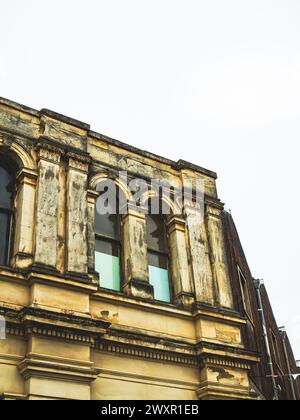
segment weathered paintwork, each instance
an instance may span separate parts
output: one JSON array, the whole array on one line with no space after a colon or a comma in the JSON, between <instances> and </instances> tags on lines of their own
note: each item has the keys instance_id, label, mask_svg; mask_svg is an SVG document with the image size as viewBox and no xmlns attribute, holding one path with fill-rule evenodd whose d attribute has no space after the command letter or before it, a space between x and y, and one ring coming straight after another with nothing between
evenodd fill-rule
<instances>
[{"instance_id":1,"label":"weathered paintwork","mask_svg":"<svg viewBox=\"0 0 300 420\"><path fill-rule=\"evenodd\" d=\"M0 153L8 155L18 163L19 170L15 203L16 221L14 247L9 267L0 267L0 309L7 319L7 340L0 340L0 392L6 399L194 399L229 398L250 399L259 397L249 386L248 370L259 358L244 348L240 331L246 321L234 310L221 220L222 204L217 196L215 173L182 161L174 162L139 150L91 131L88 125L46 110L36 111L0 98ZM167 226L170 243L173 301L170 305L154 302L147 266L146 223L144 215L130 208L128 215L123 217L123 289L121 293L113 293L99 288L99 280L94 268L94 217L97 181L107 178L115 179L119 170L127 170L130 177L166 180L175 188L182 188L190 180L203 182L205 187L205 222L188 228L186 220L192 210L187 208L185 216L173 214ZM130 202L130 192L120 183L119 187Z\"/></svg>"}]
</instances>

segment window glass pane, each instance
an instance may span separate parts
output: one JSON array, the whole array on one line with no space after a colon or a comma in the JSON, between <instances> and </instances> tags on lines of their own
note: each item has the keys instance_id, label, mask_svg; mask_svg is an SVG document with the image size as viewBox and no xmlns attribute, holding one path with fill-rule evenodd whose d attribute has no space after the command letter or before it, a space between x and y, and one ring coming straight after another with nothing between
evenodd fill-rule
<instances>
[{"instance_id":1,"label":"window glass pane","mask_svg":"<svg viewBox=\"0 0 300 420\"><path fill-rule=\"evenodd\" d=\"M8 235L9 224L10 216L5 213L0 212L0 265L6 265L7 261L7 257L8 245L9 245L8 240L9 240Z\"/></svg>"},{"instance_id":2,"label":"window glass pane","mask_svg":"<svg viewBox=\"0 0 300 420\"><path fill-rule=\"evenodd\" d=\"M148 248L155 251L168 253L166 236L165 225L163 216L159 215L147 215L147 240Z\"/></svg>"},{"instance_id":3,"label":"window glass pane","mask_svg":"<svg viewBox=\"0 0 300 420\"><path fill-rule=\"evenodd\" d=\"M154 298L157 300L165 302L170 303L171 299L170 298L170 294L169 275L168 270L157 267L154 267L150 265L149 268L150 283L154 288Z\"/></svg>"},{"instance_id":4,"label":"window glass pane","mask_svg":"<svg viewBox=\"0 0 300 420\"><path fill-rule=\"evenodd\" d=\"M98 240L97 239L95 249L95 270L99 273L100 277L100 286L111 290L120 291L121 289L120 250L119 246L116 244L104 241Z\"/></svg>"},{"instance_id":5,"label":"window glass pane","mask_svg":"<svg viewBox=\"0 0 300 420\"><path fill-rule=\"evenodd\" d=\"M156 267L168 270L168 257L164 255L149 253L148 256L148 261L150 266Z\"/></svg>"},{"instance_id":6,"label":"window glass pane","mask_svg":"<svg viewBox=\"0 0 300 420\"><path fill-rule=\"evenodd\" d=\"M119 240L120 236L119 220L119 216L117 215L99 215L96 209L95 224L95 233L102 236L114 239Z\"/></svg>"},{"instance_id":7,"label":"window glass pane","mask_svg":"<svg viewBox=\"0 0 300 420\"><path fill-rule=\"evenodd\" d=\"M13 194L12 187L12 178L7 171L7 170L0 166L0 207L10 209L12 206L12 192Z\"/></svg>"},{"instance_id":8,"label":"window glass pane","mask_svg":"<svg viewBox=\"0 0 300 420\"><path fill-rule=\"evenodd\" d=\"M100 252L101 253L117 257L121 256L120 255L120 247L118 243L102 240L96 240L95 247L96 252Z\"/></svg>"}]
</instances>

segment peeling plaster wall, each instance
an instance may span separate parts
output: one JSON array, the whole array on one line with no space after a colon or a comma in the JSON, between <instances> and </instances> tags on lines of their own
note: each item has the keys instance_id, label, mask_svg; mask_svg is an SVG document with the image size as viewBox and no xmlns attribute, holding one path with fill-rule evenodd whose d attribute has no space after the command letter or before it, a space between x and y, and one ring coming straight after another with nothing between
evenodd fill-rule
<instances>
[{"instance_id":1,"label":"peeling plaster wall","mask_svg":"<svg viewBox=\"0 0 300 420\"><path fill-rule=\"evenodd\" d=\"M70 167L68 172L67 191L67 215L68 213L67 224L68 228L67 235L68 272L87 273L87 174L84 173Z\"/></svg>"},{"instance_id":2,"label":"peeling plaster wall","mask_svg":"<svg viewBox=\"0 0 300 420\"><path fill-rule=\"evenodd\" d=\"M39 166L39 173L37 195L37 204L35 240L36 249L35 250L35 261L52 267L56 267L57 259L58 219L58 203L59 181L59 166L54 163L42 160L41 159Z\"/></svg>"},{"instance_id":3,"label":"peeling plaster wall","mask_svg":"<svg viewBox=\"0 0 300 420\"><path fill-rule=\"evenodd\" d=\"M14 250L9 267L0 267L0 310L7 318L8 341L0 342L0 391L6 399L57 399L61 398L88 399L130 398L145 399L210 399L218 396L243 399L258 397L248 390L248 370L259 358L244 348L240 332L245 321L233 308L230 280L228 272L221 216L224 207L217 195L215 173L183 161L175 162L132 147L91 131L88 125L48 110L36 111L0 98L0 154L7 154L17 161L23 175L19 175L16 202L17 217ZM167 224L172 262L171 276L175 301L168 305L153 301L153 289L149 282L145 216L130 207L129 214L122 218L123 291L114 293L99 288L99 279L94 266L94 207L97 194L93 180L99 175L116 179L119 171L128 171L128 178L141 177L149 182L153 179L168 182L177 190L203 181L205 196L205 222L188 227L186 223L192 209L186 209L186 215L173 214ZM123 185L125 195L131 196Z\"/></svg>"}]
</instances>

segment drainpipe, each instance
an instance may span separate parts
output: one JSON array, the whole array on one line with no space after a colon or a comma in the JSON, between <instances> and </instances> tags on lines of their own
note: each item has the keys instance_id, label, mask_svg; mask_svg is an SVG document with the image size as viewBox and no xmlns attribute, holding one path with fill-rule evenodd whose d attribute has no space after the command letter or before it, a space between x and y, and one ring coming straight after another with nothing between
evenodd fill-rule
<instances>
[{"instance_id":1,"label":"drainpipe","mask_svg":"<svg viewBox=\"0 0 300 420\"><path fill-rule=\"evenodd\" d=\"M287 335L285 328L286 327L283 327L279 328L279 330L280 334L281 333L283 341L284 352L287 365L288 369L288 373L289 379L291 386L293 398L293 400L297 401L297 399L294 384L294 379L291 371L290 366L287 349L286 343Z\"/></svg>"},{"instance_id":2,"label":"drainpipe","mask_svg":"<svg viewBox=\"0 0 300 420\"><path fill-rule=\"evenodd\" d=\"M261 321L263 330L263 335L265 343L267 354L268 364L270 372L270 376L272 380L272 383L274 395L274 400L278 400L279 399L278 394L278 389L275 378L274 371L273 361L272 360L270 346L268 338L266 321L262 300L261 293L260 289L263 284L263 280L254 280L254 285L256 290L258 303L259 308L258 309L260 316Z\"/></svg>"}]
</instances>

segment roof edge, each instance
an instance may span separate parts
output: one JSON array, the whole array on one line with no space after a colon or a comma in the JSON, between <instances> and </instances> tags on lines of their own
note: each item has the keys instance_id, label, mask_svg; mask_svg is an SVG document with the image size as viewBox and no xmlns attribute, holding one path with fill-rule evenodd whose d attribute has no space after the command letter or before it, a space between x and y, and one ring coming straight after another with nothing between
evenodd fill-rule
<instances>
[{"instance_id":1,"label":"roof edge","mask_svg":"<svg viewBox=\"0 0 300 420\"><path fill-rule=\"evenodd\" d=\"M132 152L143 155L143 156L166 164L177 170L182 170L186 169L203 174L217 180L217 173L187 161L180 159L177 162L156 154L137 148L126 143L96 132L92 131L90 125L75 119L45 108L39 111L32 108L2 97L0 97L0 104L2 104L22 112L25 112L36 117L46 116L71 125L86 131L89 136L105 141L116 146Z\"/></svg>"}]
</instances>

